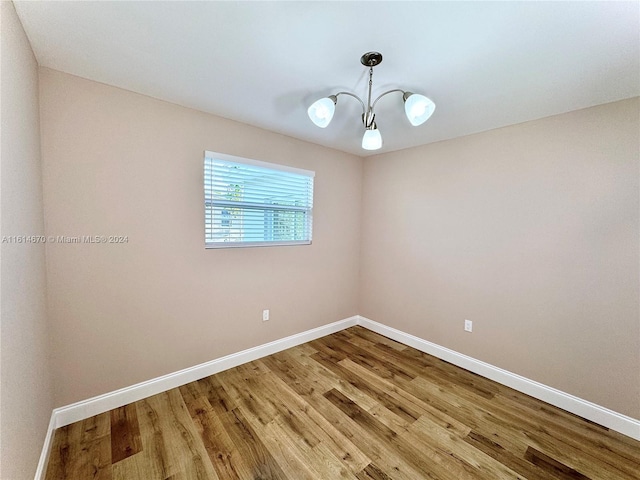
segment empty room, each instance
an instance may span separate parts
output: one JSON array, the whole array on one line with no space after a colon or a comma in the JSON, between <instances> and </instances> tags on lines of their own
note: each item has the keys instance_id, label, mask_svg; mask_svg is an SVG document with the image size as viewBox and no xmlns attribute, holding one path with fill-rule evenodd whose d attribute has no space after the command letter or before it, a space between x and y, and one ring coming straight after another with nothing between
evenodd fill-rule
<instances>
[{"instance_id":1,"label":"empty room","mask_svg":"<svg viewBox=\"0 0 640 480\"><path fill-rule=\"evenodd\" d=\"M625 2L32 1L0 0L0 229L0 480L442 480L546 479L640 480L640 1Z\"/></svg>"}]
</instances>

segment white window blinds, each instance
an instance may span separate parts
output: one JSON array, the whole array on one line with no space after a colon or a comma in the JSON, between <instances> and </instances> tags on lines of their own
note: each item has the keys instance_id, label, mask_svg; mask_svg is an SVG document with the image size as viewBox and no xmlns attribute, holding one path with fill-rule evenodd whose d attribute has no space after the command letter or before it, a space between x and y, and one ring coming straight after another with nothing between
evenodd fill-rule
<instances>
[{"instance_id":1,"label":"white window blinds","mask_svg":"<svg viewBox=\"0 0 640 480\"><path fill-rule=\"evenodd\" d=\"M277 245L311 244L312 236L312 220L314 172L205 151L204 172L205 214L205 244L207 248Z\"/></svg>"}]
</instances>

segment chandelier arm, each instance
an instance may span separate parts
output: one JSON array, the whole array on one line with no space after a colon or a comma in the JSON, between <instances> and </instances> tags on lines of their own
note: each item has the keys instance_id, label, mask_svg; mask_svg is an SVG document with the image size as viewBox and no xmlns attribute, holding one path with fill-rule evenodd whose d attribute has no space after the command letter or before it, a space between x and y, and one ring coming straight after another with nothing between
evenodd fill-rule
<instances>
[{"instance_id":1,"label":"chandelier arm","mask_svg":"<svg viewBox=\"0 0 640 480\"><path fill-rule=\"evenodd\" d=\"M367 112L368 114L373 111L372 110L371 99L372 87L373 67L371 66L369 70L368 94L367 107Z\"/></svg>"},{"instance_id":2,"label":"chandelier arm","mask_svg":"<svg viewBox=\"0 0 640 480\"><path fill-rule=\"evenodd\" d=\"M401 89L393 89L383 93L376 98L371 108L372 110L374 109L377 102L384 96L391 93L398 92L402 92L404 95L405 91Z\"/></svg>"},{"instance_id":3,"label":"chandelier arm","mask_svg":"<svg viewBox=\"0 0 640 480\"><path fill-rule=\"evenodd\" d=\"M352 97L359 101L361 105L363 110L363 115L366 111L366 108L364 103L359 97L352 93L342 91L344 92L339 92L333 95L336 97L337 97L340 95L347 95Z\"/></svg>"}]
</instances>

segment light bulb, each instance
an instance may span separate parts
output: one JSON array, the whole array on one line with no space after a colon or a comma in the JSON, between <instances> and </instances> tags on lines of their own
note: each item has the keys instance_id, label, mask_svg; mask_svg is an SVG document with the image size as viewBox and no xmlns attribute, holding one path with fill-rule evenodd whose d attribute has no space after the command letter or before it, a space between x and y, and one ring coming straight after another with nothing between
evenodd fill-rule
<instances>
[{"instance_id":1,"label":"light bulb","mask_svg":"<svg viewBox=\"0 0 640 480\"><path fill-rule=\"evenodd\" d=\"M382 144L382 138L379 130L375 127L374 129L366 129L362 140L362 148L368 150L376 150L381 148Z\"/></svg>"},{"instance_id":2,"label":"light bulb","mask_svg":"<svg viewBox=\"0 0 640 480\"><path fill-rule=\"evenodd\" d=\"M405 99L405 112L408 119L413 126L418 126L428 120L435 110L435 103L428 98L422 95L407 92L404 97Z\"/></svg>"},{"instance_id":3,"label":"light bulb","mask_svg":"<svg viewBox=\"0 0 640 480\"><path fill-rule=\"evenodd\" d=\"M415 118L419 117L423 115L426 109L426 106L423 101L419 103L415 103L411 108L410 113L411 118Z\"/></svg>"},{"instance_id":4,"label":"light bulb","mask_svg":"<svg viewBox=\"0 0 640 480\"><path fill-rule=\"evenodd\" d=\"M335 111L335 102L336 104L335 96L331 96L320 99L313 103L308 109L308 115L314 124L321 128L326 128L331 121Z\"/></svg>"}]
</instances>

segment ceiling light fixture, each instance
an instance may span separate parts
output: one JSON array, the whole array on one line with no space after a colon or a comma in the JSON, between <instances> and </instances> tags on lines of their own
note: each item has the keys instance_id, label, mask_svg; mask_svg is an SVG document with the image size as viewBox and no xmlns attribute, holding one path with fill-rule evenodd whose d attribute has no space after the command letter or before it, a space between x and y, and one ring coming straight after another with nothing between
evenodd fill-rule
<instances>
[{"instance_id":1,"label":"ceiling light fixture","mask_svg":"<svg viewBox=\"0 0 640 480\"><path fill-rule=\"evenodd\" d=\"M425 96L398 89L394 89L384 92L371 103L373 68L382 62L382 55L378 52L369 52L362 55L360 60L362 64L369 68L369 78L367 104L355 94L348 92L340 92L318 100L308 108L308 115L314 124L321 128L326 128L332 120L337 102L338 96L343 95L351 96L359 101L363 109L362 119L365 129L362 141L362 148L368 150L376 150L382 147L382 136L376 125L374 109L377 102L385 95L395 92L402 92L404 104L405 113L410 123L414 126L420 125L428 120L435 110L435 103Z\"/></svg>"}]
</instances>

